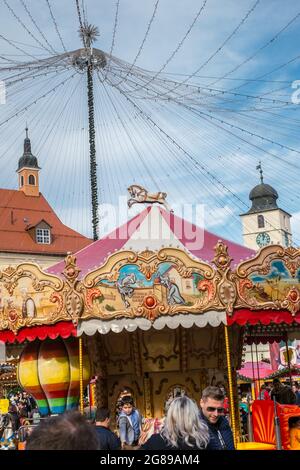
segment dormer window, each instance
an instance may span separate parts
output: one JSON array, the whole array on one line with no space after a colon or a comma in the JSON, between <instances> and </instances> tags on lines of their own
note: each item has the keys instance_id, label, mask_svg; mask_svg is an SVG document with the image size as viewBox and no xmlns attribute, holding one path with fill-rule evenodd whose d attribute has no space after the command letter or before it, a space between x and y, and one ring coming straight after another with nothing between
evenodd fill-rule
<instances>
[{"instance_id":1,"label":"dormer window","mask_svg":"<svg viewBox=\"0 0 300 470\"><path fill-rule=\"evenodd\" d=\"M50 229L38 228L36 230L36 242L40 244L50 244L51 242L51 238Z\"/></svg>"},{"instance_id":2,"label":"dormer window","mask_svg":"<svg viewBox=\"0 0 300 470\"><path fill-rule=\"evenodd\" d=\"M35 179L34 175L30 174L28 180L28 184L31 185L35 185Z\"/></svg>"}]
</instances>

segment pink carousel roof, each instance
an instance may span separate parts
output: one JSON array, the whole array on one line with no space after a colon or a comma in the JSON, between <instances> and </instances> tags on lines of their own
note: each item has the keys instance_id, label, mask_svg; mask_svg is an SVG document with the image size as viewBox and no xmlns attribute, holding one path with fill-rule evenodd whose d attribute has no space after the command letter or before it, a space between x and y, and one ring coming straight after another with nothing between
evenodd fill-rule
<instances>
[{"instance_id":1,"label":"pink carousel roof","mask_svg":"<svg viewBox=\"0 0 300 470\"><path fill-rule=\"evenodd\" d=\"M263 361L259 361L257 362L245 362L243 366L238 372L240 375L246 377L250 379L259 379L257 378L263 379L271 374L275 372L272 368L271 365Z\"/></svg>"},{"instance_id":2,"label":"pink carousel roof","mask_svg":"<svg viewBox=\"0 0 300 470\"><path fill-rule=\"evenodd\" d=\"M227 245L229 254L233 259L233 263L237 264L242 260L254 255L254 251L236 243L226 240L191 223L156 205L152 205L145 209L126 223L113 231L109 234L101 239L94 242L76 253L77 265L81 270L80 275L81 278L91 271L103 264L106 258L111 254L120 250L132 250L138 252L149 250L156 251L164 247L180 248L187 252L191 255L203 261L211 262L215 255L214 248L220 239ZM48 273L59 275L64 269L64 260L48 268Z\"/></svg>"}]
</instances>

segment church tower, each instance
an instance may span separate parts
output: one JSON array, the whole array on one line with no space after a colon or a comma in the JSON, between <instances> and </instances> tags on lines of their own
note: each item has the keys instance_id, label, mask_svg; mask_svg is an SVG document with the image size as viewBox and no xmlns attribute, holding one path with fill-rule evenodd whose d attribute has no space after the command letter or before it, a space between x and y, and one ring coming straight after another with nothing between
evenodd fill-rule
<instances>
[{"instance_id":1,"label":"church tower","mask_svg":"<svg viewBox=\"0 0 300 470\"><path fill-rule=\"evenodd\" d=\"M28 137L28 129L26 126L26 137L24 140L24 152L21 158L19 159L17 172L19 175L19 190L25 192L23 193L27 196L39 197L39 169L38 162L36 157L32 155L31 148L31 143Z\"/></svg>"},{"instance_id":2,"label":"church tower","mask_svg":"<svg viewBox=\"0 0 300 470\"><path fill-rule=\"evenodd\" d=\"M290 220L291 215L282 209L278 207L277 203L278 195L277 191L271 186L264 183L261 161L257 167L260 171L260 183L252 189L249 195L252 205L249 211L240 215L242 220L244 245L249 248L257 250L262 247L271 244L279 244L286 247L292 245L292 237Z\"/></svg>"}]
</instances>

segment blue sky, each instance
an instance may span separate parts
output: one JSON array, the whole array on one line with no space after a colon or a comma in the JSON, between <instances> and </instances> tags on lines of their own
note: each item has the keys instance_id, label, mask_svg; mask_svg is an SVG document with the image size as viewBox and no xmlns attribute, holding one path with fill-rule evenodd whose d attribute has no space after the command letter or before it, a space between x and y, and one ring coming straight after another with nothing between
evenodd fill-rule
<instances>
[{"instance_id":1,"label":"blue sky","mask_svg":"<svg viewBox=\"0 0 300 470\"><path fill-rule=\"evenodd\" d=\"M126 195L126 188L133 183L140 183L152 191L159 189L168 193L169 204L177 207L181 204L205 204L205 228L237 242L242 242L239 214L247 210L249 191L260 181L256 166L261 159L266 182L274 186L279 194L279 205L292 215L295 245L300 241L299 175L299 105L282 105L291 101L293 81L300 79L300 58L294 60L298 55L300 15L283 32L276 36L300 11L300 4L291 0L247 1L221 0L194 1L160 0L146 41L135 66L156 72L169 60L159 78L182 80L200 68L200 72L187 83L202 87L197 109L200 115L174 104L142 98L136 101L142 109L171 139L164 138L161 132L146 123L132 106L115 90L95 79L95 110L99 195L100 202L117 205L118 197ZM33 151L42 167L40 189L65 223L86 235L91 235L88 144L85 76L77 73L71 78L72 71L58 74L41 76L10 86L7 95L7 104L0 106L0 187L17 189L15 169L22 150L25 123L28 122ZM35 39L46 45L45 38L60 54L64 50L46 0L0 0L0 51L1 59L0 80L13 72L4 72L5 59L25 62L50 56ZM112 54L118 58L132 64L144 37L157 0L120 0ZM109 54L112 44L117 0L86 0L84 9L89 22L98 26L101 34L95 46ZM49 1L59 32L67 51L81 47L77 31L79 26L74 0ZM204 2L205 6L187 37L173 58L169 61ZM122 212L119 222L134 215L137 209L133 209L128 213ZM207 94L226 92L215 99L204 97L204 89ZM50 89L69 76L68 81L50 93ZM43 37L25 11L24 4L42 33ZM190 159L176 144L197 161L196 167ZM35 98L49 92L47 96L34 104ZM233 33L248 11L249 15L239 28ZM10 6L22 25L5 4ZM34 36L29 35L24 24ZM217 80L227 74L227 79ZM282 144L282 148L271 141Z\"/></svg>"}]
</instances>

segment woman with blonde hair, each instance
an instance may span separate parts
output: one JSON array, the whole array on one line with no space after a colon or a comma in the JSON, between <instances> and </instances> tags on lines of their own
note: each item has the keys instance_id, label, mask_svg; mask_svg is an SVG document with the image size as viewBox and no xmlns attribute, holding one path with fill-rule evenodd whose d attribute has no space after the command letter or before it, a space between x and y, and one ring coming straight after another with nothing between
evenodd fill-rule
<instances>
[{"instance_id":1,"label":"woman with blonde hair","mask_svg":"<svg viewBox=\"0 0 300 470\"><path fill-rule=\"evenodd\" d=\"M142 449L149 450L182 450L205 449L209 440L209 434L207 425L199 418L199 411L196 402L186 396L182 396L174 399L170 405L166 416L162 430L159 434L153 434L147 442L142 447Z\"/></svg>"}]
</instances>

